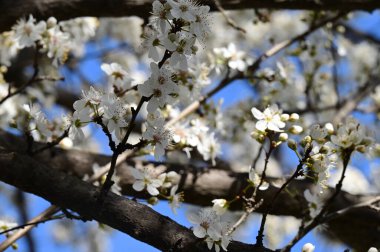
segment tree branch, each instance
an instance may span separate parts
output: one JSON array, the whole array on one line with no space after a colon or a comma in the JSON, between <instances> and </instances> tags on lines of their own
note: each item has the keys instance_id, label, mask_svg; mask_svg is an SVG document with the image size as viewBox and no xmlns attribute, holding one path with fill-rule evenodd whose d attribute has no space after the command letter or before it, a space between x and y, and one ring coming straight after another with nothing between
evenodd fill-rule
<instances>
[{"instance_id":1,"label":"tree branch","mask_svg":"<svg viewBox=\"0 0 380 252\"><path fill-rule=\"evenodd\" d=\"M0 162L2 169L0 176L0 180L17 187L23 190L37 195L56 205L72 210L89 219L93 219L110 226L135 238L141 241L151 245L163 251L209 251L205 242L197 238L193 235L191 230L178 224L167 217L160 215L149 207L144 205L109 192L106 198L103 207L99 208L97 197L99 189L75 177L66 174L46 166L23 154L9 152L2 150L0 153ZM253 245L243 244L239 242L232 242L229 246L229 251L271 251L269 250L260 250L254 249ZM141 218L141 213L144 213L144 218Z\"/></svg>"},{"instance_id":2,"label":"tree branch","mask_svg":"<svg viewBox=\"0 0 380 252\"><path fill-rule=\"evenodd\" d=\"M36 18L45 20L52 16L56 17L59 21L84 16L106 17L137 16L145 18L149 15L153 0L114 0L110 1L96 0L12 0L0 0L0 7L2 14L0 17L0 32L9 30L19 18L32 13ZM313 0L286 0L282 1L274 0L219 0L220 3L224 10L249 9L265 8L274 9L294 9L317 10L337 10L342 11L363 10L372 11L380 7L380 2L376 0L336 0L332 1L326 0L317 1ZM210 5L212 11L218 10L214 0L204 0L201 4Z\"/></svg>"},{"instance_id":3,"label":"tree branch","mask_svg":"<svg viewBox=\"0 0 380 252\"><path fill-rule=\"evenodd\" d=\"M184 191L186 203L202 206L212 206L211 201L216 198L232 199L247 186L248 173L235 173L227 170L207 169L201 169L184 165L166 164L167 169L177 171L181 176L180 191ZM377 238L380 234L377 223L380 223L380 214L369 208L360 208L341 215L329 222L329 231L342 241L355 248L362 248L368 246L380 246L380 242ZM46 151L33 157L38 163L49 164L49 169L62 171L80 177L92 173L91 168L93 163L104 165L110 161L110 156L88 153L76 150L63 150L55 147L52 151ZM270 214L277 215L289 215L301 218L307 208L307 202L303 196L304 190L313 186L312 183L302 180L295 180L289 185L288 189L279 194ZM135 161L127 161L117 166L117 173L121 179L120 184L123 194L146 199L149 195L135 192L132 187L134 179L129 170L129 166L136 167ZM330 213L371 199L372 195L352 195L346 192L341 192L331 205ZM269 210L271 200L278 191L284 180L267 178L271 186L265 191L258 191L258 198L263 198L263 203L255 211L263 213ZM23 139L7 133L0 131L0 149L18 152L25 150ZM243 210L242 201L235 201L231 206L230 210ZM26 165L25 172L31 170L32 164ZM6 166L0 158L0 168ZM39 143L34 143L37 148ZM335 190L330 189L330 194Z\"/></svg>"}]
</instances>

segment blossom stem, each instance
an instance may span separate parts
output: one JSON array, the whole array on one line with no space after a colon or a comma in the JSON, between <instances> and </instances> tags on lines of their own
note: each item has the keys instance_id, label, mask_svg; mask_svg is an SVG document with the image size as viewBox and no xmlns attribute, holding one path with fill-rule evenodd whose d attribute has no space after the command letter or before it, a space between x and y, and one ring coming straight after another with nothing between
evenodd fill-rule
<instances>
[{"instance_id":1,"label":"blossom stem","mask_svg":"<svg viewBox=\"0 0 380 252\"><path fill-rule=\"evenodd\" d=\"M272 210L274 206L274 203L283 190L296 178L301 175L301 171L303 167L304 164L310 156L310 154L312 150L312 145L309 145L306 149L304 156L300 161L295 171L292 175L279 189L275 194L271 200L270 202L267 210L263 215L262 219L256 240L256 245L259 246L263 246L263 244L264 230L267 216Z\"/></svg>"},{"instance_id":2,"label":"blossom stem","mask_svg":"<svg viewBox=\"0 0 380 252\"><path fill-rule=\"evenodd\" d=\"M282 252L286 252L290 251L292 247L308 233L316 227L321 224L325 222L329 219L329 215L325 216L326 213L332 202L333 202L340 192L343 184L343 179L344 181L346 171L348 166L353 149L345 149L342 154L343 162L343 168L342 173L340 179L336 185L334 194L331 196L325 204L320 212L306 227L300 228L297 234L289 244L280 251Z\"/></svg>"}]
</instances>

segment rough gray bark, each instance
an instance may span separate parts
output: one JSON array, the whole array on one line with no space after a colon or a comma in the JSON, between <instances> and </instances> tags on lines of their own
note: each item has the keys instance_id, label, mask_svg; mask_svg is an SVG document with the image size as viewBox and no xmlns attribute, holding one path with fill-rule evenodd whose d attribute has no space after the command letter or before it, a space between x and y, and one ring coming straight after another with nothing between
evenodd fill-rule
<instances>
[{"instance_id":1,"label":"rough gray bark","mask_svg":"<svg viewBox=\"0 0 380 252\"><path fill-rule=\"evenodd\" d=\"M0 32L8 30L20 17L30 14L32 14L39 19L46 19L51 16L55 17L59 20L64 20L77 17L85 16L106 17L134 16L147 17L151 9L151 4L154 0L110 0L106 1L102 0L0 0L0 8L2 11L0 18ZM371 11L380 7L380 2L377 0L313 0L285 0L281 1L275 0L219 0L224 9L230 10L237 9L259 8L280 9L297 9L320 10L338 10L342 11L357 10L364 10ZM210 5L212 10L217 10L213 0L206 0L201 3Z\"/></svg>"},{"instance_id":2,"label":"rough gray bark","mask_svg":"<svg viewBox=\"0 0 380 252\"><path fill-rule=\"evenodd\" d=\"M98 221L123 232L141 241L151 245L163 251L209 251L205 242L195 237L189 229L178 224L167 217L159 214L147 206L111 193L108 194L102 205L99 205L97 198L99 189L75 177L51 168L34 160L29 156L13 152L0 150L0 165L2 168L0 174L0 180L41 197L56 205L72 210L80 214L85 219ZM245 244L238 242L232 242L229 246L229 251L270 251L263 248L256 248L252 245Z\"/></svg>"},{"instance_id":3,"label":"rough gray bark","mask_svg":"<svg viewBox=\"0 0 380 252\"><path fill-rule=\"evenodd\" d=\"M215 169L202 170L170 163L166 168L179 172L182 176L181 190L185 191L185 202L201 206L211 206L211 200L217 198L233 199L246 185L247 174ZM330 236L337 238L353 247L358 249L373 246L380 246L380 241L376 238L380 237L380 213L366 207L352 210L330 222L328 230ZM60 171L81 177L85 174L91 172L92 163L96 162L101 165L108 163L111 157L102 155L83 152L76 150L69 150L55 149L40 154L32 159L28 157L17 156L24 161L20 163L24 166L17 169L24 169L17 175L22 177L27 173L35 171L30 168L40 166L44 169L52 170L49 176L63 176ZM290 215L299 218L304 215L307 204L303 196L303 191L313 185L308 181L294 181L287 192L281 194L274 206L272 214L279 215ZM28 185L27 189L23 188L24 184L20 182L21 178L11 184L24 190L37 194L55 204L78 211L76 208L61 205L61 201L57 202L56 189L44 189L45 183L51 184L52 182L39 182L32 186ZM128 166L134 166L134 160L120 165L117 172L121 178L121 186L124 194L144 198L148 196L144 194L138 194L131 188L134 181L128 170ZM22 153L24 148L22 139L7 133L0 131L0 149L7 150L7 153L12 152ZM331 210L342 209L367 200L374 195L352 195L346 192L342 192L334 203ZM267 191L260 191L258 198L264 200L262 205L257 211L266 212L271 199L279 188L272 185ZM0 166L9 168L8 156L0 159ZM231 206L232 211L242 209L241 201ZM5 171L3 167L0 176L0 180L10 183L1 177ZM70 192L81 197L82 191L75 192ZM272 179L272 182L281 181L278 179ZM29 187L43 187L34 189ZM60 182L55 182L51 185L55 185ZM93 196L87 194L83 197ZM289 190L293 195L288 194ZM51 201L52 196L55 201Z\"/></svg>"}]
</instances>

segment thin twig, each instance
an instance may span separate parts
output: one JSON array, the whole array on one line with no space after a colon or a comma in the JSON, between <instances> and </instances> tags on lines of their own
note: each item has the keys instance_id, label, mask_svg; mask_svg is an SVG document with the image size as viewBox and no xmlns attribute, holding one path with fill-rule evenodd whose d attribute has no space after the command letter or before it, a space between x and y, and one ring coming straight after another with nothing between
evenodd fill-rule
<instances>
[{"instance_id":1,"label":"thin twig","mask_svg":"<svg viewBox=\"0 0 380 252\"><path fill-rule=\"evenodd\" d=\"M246 34L246 30L237 25L227 14L226 12L219 1L220 0L214 0L214 3L219 12L222 14L226 21L228 25L240 32L244 34L244 35Z\"/></svg>"},{"instance_id":2,"label":"thin twig","mask_svg":"<svg viewBox=\"0 0 380 252\"><path fill-rule=\"evenodd\" d=\"M263 246L264 229L265 227L266 219L268 215L272 210L274 206L274 203L283 190L285 190L288 185L295 179L299 176L302 175L302 169L304 164L309 157L312 149L311 145L306 148L306 150L304 156L297 166L295 171L290 178L288 178L286 182L279 188L271 200L268 207L266 212L263 215L262 219L256 240L256 244L259 246Z\"/></svg>"},{"instance_id":3,"label":"thin twig","mask_svg":"<svg viewBox=\"0 0 380 252\"><path fill-rule=\"evenodd\" d=\"M64 138L68 136L68 130L65 130L61 136L60 136L54 140L50 142L46 143L46 145L40 148L33 151L32 152L31 154L34 155L44 151L53 147L59 144Z\"/></svg>"},{"instance_id":4,"label":"thin twig","mask_svg":"<svg viewBox=\"0 0 380 252\"><path fill-rule=\"evenodd\" d=\"M59 215L57 216L50 216L49 218L41 219L43 220L33 222L29 221L28 223L21 225L5 230L1 232L0 231L0 235L6 234L10 232L12 232L16 230L23 229L26 227L33 225L33 226L37 226L39 224L45 223L50 221L55 220L61 219L65 217L64 215Z\"/></svg>"},{"instance_id":5,"label":"thin twig","mask_svg":"<svg viewBox=\"0 0 380 252\"><path fill-rule=\"evenodd\" d=\"M335 187L335 191L332 196L328 199L319 213L306 227L300 228L297 234L293 239L287 246L282 249L281 248L281 252L286 252L290 251L292 247L308 233L312 230L319 225L323 223L323 218L325 217L325 213L326 213L331 204L339 194L342 188L343 182L350 158L353 150L351 149L347 149L342 152L343 162L343 170L340 179L336 185Z\"/></svg>"},{"instance_id":6,"label":"thin twig","mask_svg":"<svg viewBox=\"0 0 380 252\"><path fill-rule=\"evenodd\" d=\"M28 82L27 82L16 90L17 91L12 92L9 92L7 95L0 100L0 105L4 103L5 101L14 96L21 93L34 82L36 81L37 76L39 72L38 62L38 58L39 52L38 54L39 47L40 46L36 45L36 49L34 57L33 69L33 73L31 77ZM9 90L10 91L10 88Z\"/></svg>"},{"instance_id":7,"label":"thin twig","mask_svg":"<svg viewBox=\"0 0 380 252\"><path fill-rule=\"evenodd\" d=\"M297 36L292 39L286 40L275 45L260 56L258 58L248 69L247 72L254 76L255 71L259 68L262 62L280 52L294 43L305 39L306 37L320 28L331 22L334 22L338 20L342 17L346 15L346 11L331 18L329 18L313 26L305 32ZM226 76L217 87L216 87L196 101L191 104L186 108L175 118L169 121L166 126L169 127L173 125L194 112L195 111L211 97L216 93L223 89L235 80L247 77L243 72L239 72L230 78L228 74Z\"/></svg>"}]
</instances>

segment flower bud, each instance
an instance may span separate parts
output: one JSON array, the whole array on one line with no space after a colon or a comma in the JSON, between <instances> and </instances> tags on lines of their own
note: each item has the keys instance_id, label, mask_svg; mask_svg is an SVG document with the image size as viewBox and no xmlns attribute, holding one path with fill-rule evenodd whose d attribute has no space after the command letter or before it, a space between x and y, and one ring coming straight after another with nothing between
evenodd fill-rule
<instances>
[{"instance_id":1,"label":"flower bud","mask_svg":"<svg viewBox=\"0 0 380 252\"><path fill-rule=\"evenodd\" d=\"M293 134L297 135L301 133L302 133L303 129L302 127L297 125L293 125L289 130L290 133Z\"/></svg>"},{"instance_id":2,"label":"flower bud","mask_svg":"<svg viewBox=\"0 0 380 252\"><path fill-rule=\"evenodd\" d=\"M226 211L228 207L228 204L226 200L224 199L215 199L211 202L215 205L213 205L213 209L216 213L218 215L223 215Z\"/></svg>"},{"instance_id":3,"label":"flower bud","mask_svg":"<svg viewBox=\"0 0 380 252\"><path fill-rule=\"evenodd\" d=\"M298 121L299 119L299 115L296 113L292 113L290 116L289 121L294 122L294 121Z\"/></svg>"},{"instance_id":4,"label":"flower bud","mask_svg":"<svg viewBox=\"0 0 380 252\"><path fill-rule=\"evenodd\" d=\"M152 205L156 205L159 201L157 197L152 197L147 200L148 204L154 206Z\"/></svg>"},{"instance_id":5,"label":"flower bud","mask_svg":"<svg viewBox=\"0 0 380 252\"><path fill-rule=\"evenodd\" d=\"M281 121L285 122L289 120L290 117L289 114L284 113L283 115L282 113L281 117L280 115Z\"/></svg>"},{"instance_id":6,"label":"flower bud","mask_svg":"<svg viewBox=\"0 0 380 252\"><path fill-rule=\"evenodd\" d=\"M315 247L314 245L310 243L306 243L302 248L302 252L313 252L315 248Z\"/></svg>"},{"instance_id":7,"label":"flower bud","mask_svg":"<svg viewBox=\"0 0 380 252\"><path fill-rule=\"evenodd\" d=\"M287 143L288 143L288 147L293 150L296 150L297 149L297 145L295 141L296 140L290 139L289 139Z\"/></svg>"},{"instance_id":8,"label":"flower bud","mask_svg":"<svg viewBox=\"0 0 380 252\"><path fill-rule=\"evenodd\" d=\"M258 131L254 131L251 133L251 137L257 141L257 142L262 143L263 143L265 139L265 135L264 135Z\"/></svg>"},{"instance_id":9,"label":"flower bud","mask_svg":"<svg viewBox=\"0 0 380 252\"><path fill-rule=\"evenodd\" d=\"M284 142L284 141L288 140L288 134L286 133L280 133L279 138L279 140Z\"/></svg>"},{"instance_id":10,"label":"flower bud","mask_svg":"<svg viewBox=\"0 0 380 252\"><path fill-rule=\"evenodd\" d=\"M358 147L357 145L355 149L357 150L357 151L361 153L365 153L367 149L366 148L364 145L358 145Z\"/></svg>"},{"instance_id":11,"label":"flower bud","mask_svg":"<svg viewBox=\"0 0 380 252\"><path fill-rule=\"evenodd\" d=\"M47 27L47 29L49 29L57 25L57 19L54 17L49 17L46 23Z\"/></svg>"},{"instance_id":12,"label":"flower bud","mask_svg":"<svg viewBox=\"0 0 380 252\"><path fill-rule=\"evenodd\" d=\"M334 128L332 124L331 123L327 123L323 126L327 129L328 134L330 134L330 135L334 133Z\"/></svg>"},{"instance_id":13,"label":"flower bud","mask_svg":"<svg viewBox=\"0 0 380 252\"><path fill-rule=\"evenodd\" d=\"M309 145L312 141L312 138L308 135L304 137L301 142L301 144L304 148L308 143Z\"/></svg>"}]
</instances>

